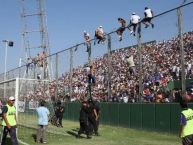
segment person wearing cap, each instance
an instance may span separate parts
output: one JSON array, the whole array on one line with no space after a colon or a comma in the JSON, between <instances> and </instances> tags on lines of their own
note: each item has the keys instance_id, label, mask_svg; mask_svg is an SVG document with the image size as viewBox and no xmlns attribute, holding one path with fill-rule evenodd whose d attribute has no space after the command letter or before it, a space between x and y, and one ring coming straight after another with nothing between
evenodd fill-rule
<instances>
[{"instance_id":1,"label":"person wearing cap","mask_svg":"<svg viewBox=\"0 0 193 145\"><path fill-rule=\"evenodd\" d=\"M36 109L38 117L38 124L37 137L36 141L38 144L39 142L40 144L41 138L43 143L47 143L47 135L46 131L47 133L48 121L48 117L50 113L48 109L47 108L46 106L45 108L45 101L43 100L40 101L40 106L37 108Z\"/></svg>"},{"instance_id":2,"label":"person wearing cap","mask_svg":"<svg viewBox=\"0 0 193 145\"><path fill-rule=\"evenodd\" d=\"M185 145L192 145L193 143L193 110L190 108L188 108L187 101L185 100L181 100L180 103L181 109L182 107L181 116L181 120L180 124L179 137L182 138L182 144Z\"/></svg>"},{"instance_id":3,"label":"person wearing cap","mask_svg":"<svg viewBox=\"0 0 193 145\"><path fill-rule=\"evenodd\" d=\"M136 29L139 22L140 21L140 17L134 12L133 12L130 19L130 25L129 23L128 28L131 34L133 33L134 37L135 35ZM133 27L133 31L129 28Z\"/></svg>"},{"instance_id":4,"label":"person wearing cap","mask_svg":"<svg viewBox=\"0 0 193 145\"><path fill-rule=\"evenodd\" d=\"M8 132L9 132L12 145L18 145L18 142L16 134L17 123L16 114L16 109L14 105L15 101L15 98L12 96L10 96L6 105L3 107L2 112L3 119L2 124L3 128L1 140L1 145L5 145L6 143L6 139Z\"/></svg>"},{"instance_id":5,"label":"person wearing cap","mask_svg":"<svg viewBox=\"0 0 193 145\"><path fill-rule=\"evenodd\" d=\"M98 45L100 42L103 43L104 43L104 42L106 39L104 35L104 31L102 27L103 26L101 26L97 27L97 29L95 31L95 40L98 39L98 43L97 41ZM95 42L94 43L95 45Z\"/></svg>"},{"instance_id":6,"label":"person wearing cap","mask_svg":"<svg viewBox=\"0 0 193 145\"><path fill-rule=\"evenodd\" d=\"M84 32L84 37L87 48L86 52L89 52L90 48L91 48L90 37L89 33L85 31Z\"/></svg>"},{"instance_id":7,"label":"person wearing cap","mask_svg":"<svg viewBox=\"0 0 193 145\"><path fill-rule=\"evenodd\" d=\"M145 16L143 20L142 21L144 25L145 23L145 28L148 28L149 26L150 23L153 29L154 27L154 25L151 21L154 15L153 11L151 9L147 7L145 7L144 14Z\"/></svg>"},{"instance_id":8,"label":"person wearing cap","mask_svg":"<svg viewBox=\"0 0 193 145\"><path fill-rule=\"evenodd\" d=\"M121 19L119 16L118 21L121 25L121 27L117 29L117 31L116 32L119 38L119 41L122 41L122 35L125 30L126 25L126 21L122 18Z\"/></svg>"}]
</instances>

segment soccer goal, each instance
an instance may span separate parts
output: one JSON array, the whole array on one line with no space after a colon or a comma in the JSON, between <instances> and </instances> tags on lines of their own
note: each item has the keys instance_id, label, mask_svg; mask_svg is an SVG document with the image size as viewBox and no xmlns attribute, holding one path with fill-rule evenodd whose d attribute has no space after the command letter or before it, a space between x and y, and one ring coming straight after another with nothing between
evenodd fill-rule
<instances>
[{"instance_id":1,"label":"soccer goal","mask_svg":"<svg viewBox=\"0 0 193 145\"><path fill-rule=\"evenodd\" d=\"M40 100L44 100L46 101L46 105L50 111L51 115L55 114L54 113L54 104L55 102L51 99L54 95L53 91L54 87L54 82L51 82L47 80L28 79L24 78L18 78L10 80L1 82L0 83L0 99L3 105L5 105L9 96L14 96L15 98L16 113L17 117L18 124L17 135L20 142L20 143L25 144L29 144L28 141L29 139L35 141L36 136L37 132L38 120L37 115L35 110L39 105ZM48 133L53 134L58 134L65 135L63 130L53 125L49 125L48 129ZM49 134L48 139L50 139L54 135L50 135Z\"/></svg>"}]
</instances>

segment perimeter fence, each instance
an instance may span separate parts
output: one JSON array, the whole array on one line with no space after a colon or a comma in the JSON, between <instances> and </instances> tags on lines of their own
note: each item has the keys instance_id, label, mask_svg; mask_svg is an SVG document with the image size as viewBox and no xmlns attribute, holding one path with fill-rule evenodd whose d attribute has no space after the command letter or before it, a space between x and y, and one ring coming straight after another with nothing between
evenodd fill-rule
<instances>
[{"instance_id":1,"label":"perimeter fence","mask_svg":"<svg viewBox=\"0 0 193 145\"><path fill-rule=\"evenodd\" d=\"M137 102L146 101L166 102L171 100L171 88L166 87L168 83L177 80L181 80L181 84L182 95L185 96L186 88L185 79L193 79L193 64L192 60L193 56L193 15L192 11L193 7L193 1L170 10L164 12L160 14L156 14L152 19L152 23L154 24L154 28L151 28L151 24L148 28L144 28L145 26L141 21L137 26L136 36L131 35L127 27L123 33L122 41L120 41L116 30L105 34L106 39L104 43L98 44L95 39L90 40L91 46L88 52L86 52L87 46L85 42L77 44L69 48L48 56L43 60L35 61L37 62L31 61L22 66L9 71L6 74L7 80L14 78L49 79L50 81L50 97L57 99L59 98L72 101L84 99L86 97L92 97L101 101ZM88 78L88 71L90 66L92 66L92 81L97 81L90 85ZM4 81L4 74L0 74L0 82ZM129 24L129 17L124 19L128 22ZM130 66L132 62L134 65Z\"/></svg>"}]
</instances>

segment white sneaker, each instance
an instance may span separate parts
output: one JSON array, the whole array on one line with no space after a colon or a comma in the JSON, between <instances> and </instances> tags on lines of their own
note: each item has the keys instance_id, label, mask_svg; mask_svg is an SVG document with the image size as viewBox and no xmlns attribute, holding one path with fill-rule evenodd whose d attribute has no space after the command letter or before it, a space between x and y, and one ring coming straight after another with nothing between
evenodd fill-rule
<instances>
[{"instance_id":1,"label":"white sneaker","mask_svg":"<svg viewBox=\"0 0 193 145\"><path fill-rule=\"evenodd\" d=\"M133 32L134 31L130 31L130 36Z\"/></svg>"}]
</instances>

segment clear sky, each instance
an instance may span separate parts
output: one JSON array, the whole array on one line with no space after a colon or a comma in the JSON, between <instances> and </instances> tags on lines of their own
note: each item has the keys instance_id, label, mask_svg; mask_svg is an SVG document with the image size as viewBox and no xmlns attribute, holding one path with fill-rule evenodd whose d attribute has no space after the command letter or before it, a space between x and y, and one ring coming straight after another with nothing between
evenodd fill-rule
<instances>
[{"instance_id":1,"label":"clear sky","mask_svg":"<svg viewBox=\"0 0 193 145\"><path fill-rule=\"evenodd\" d=\"M47 16L47 22L51 53L55 53L59 51L70 47L76 44L84 41L83 36L83 31L87 30L92 37L97 26L102 25L106 32L109 32L119 27L119 23L117 21L117 17L123 17L128 23L132 12L136 12L138 14L143 17L144 6L148 6L153 10L156 15L162 12L178 6L182 3L182 0L46 0L45 4ZM24 56L24 50L21 49L21 33L22 29L21 24L20 9L19 0L1 0L0 3L0 67L0 73L4 72L4 68L5 44L1 41L5 39L12 40L15 42L14 47L8 49L8 55L7 70L13 69L19 65L19 58ZM155 23L159 23L162 26L154 30L149 30L144 33L143 41L165 39L169 38L177 34L177 17L172 17L175 16L171 14L166 17L159 18ZM185 11L186 15L183 17L184 23L184 31L188 31L192 30L193 26L193 5ZM28 1L36 1L34 0L25 0ZM190 3L190 0L186 1ZM167 33L165 32L170 31Z\"/></svg>"}]
</instances>

